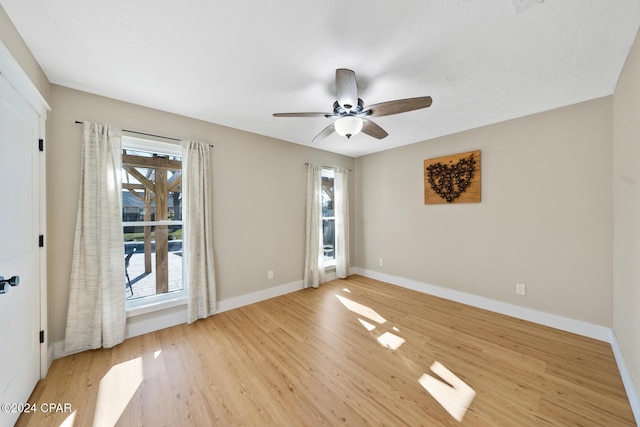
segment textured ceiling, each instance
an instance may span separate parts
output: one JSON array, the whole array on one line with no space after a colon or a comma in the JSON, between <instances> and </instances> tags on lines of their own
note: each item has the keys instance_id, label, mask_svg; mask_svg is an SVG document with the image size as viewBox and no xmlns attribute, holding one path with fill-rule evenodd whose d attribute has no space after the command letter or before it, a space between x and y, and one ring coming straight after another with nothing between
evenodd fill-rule
<instances>
[{"instance_id":1,"label":"textured ceiling","mask_svg":"<svg viewBox=\"0 0 640 427\"><path fill-rule=\"evenodd\" d=\"M361 0L342 1L292 0L194 0L187 2L171 0L0 0L2 5L52 83L355 157L375 152L612 94L640 24L640 0L550 0L517 14L511 0L407 0L392 2ZM335 96L335 68L350 68L356 72L360 96L366 105L402 98L431 95L434 103L431 108L375 119L390 135L381 141L360 133L348 140L335 134L315 145L310 140L331 122L325 118L273 118L273 112L331 111Z\"/></svg>"}]
</instances>

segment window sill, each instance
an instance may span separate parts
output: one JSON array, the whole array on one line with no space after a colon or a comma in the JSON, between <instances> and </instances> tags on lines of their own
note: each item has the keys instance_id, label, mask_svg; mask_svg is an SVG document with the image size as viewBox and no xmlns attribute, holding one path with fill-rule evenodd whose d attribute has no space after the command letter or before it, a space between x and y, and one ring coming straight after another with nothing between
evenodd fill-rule
<instances>
[{"instance_id":1,"label":"window sill","mask_svg":"<svg viewBox=\"0 0 640 427\"><path fill-rule=\"evenodd\" d=\"M131 307L127 307L126 312L126 317L129 318L155 312L166 309L180 306L187 305L187 295L180 295L170 299L165 299L161 301L149 302L144 304L138 305L132 305Z\"/></svg>"},{"instance_id":2,"label":"window sill","mask_svg":"<svg viewBox=\"0 0 640 427\"><path fill-rule=\"evenodd\" d=\"M325 270L331 269L335 269L336 267L336 260L334 259L329 259L324 262Z\"/></svg>"}]
</instances>

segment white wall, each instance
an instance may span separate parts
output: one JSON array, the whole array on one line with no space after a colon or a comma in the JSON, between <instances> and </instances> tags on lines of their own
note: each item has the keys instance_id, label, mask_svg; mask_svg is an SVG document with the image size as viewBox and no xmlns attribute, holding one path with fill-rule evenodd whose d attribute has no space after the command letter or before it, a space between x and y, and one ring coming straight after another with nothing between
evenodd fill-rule
<instances>
[{"instance_id":1,"label":"white wall","mask_svg":"<svg viewBox=\"0 0 640 427\"><path fill-rule=\"evenodd\" d=\"M614 311L613 326L621 350L632 378L636 399L636 417L640 420L640 37L637 37L618 83L613 99L613 191L614 237L613 256L614 264L613 295Z\"/></svg>"},{"instance_id":2,"label":"white wall","mask_svg":"<svg viewBox=\"0 0 640 427\"><path fill-rule=\"evenodd\" d=\"M357 257L355 263L358 267L582 321L608 327L612 326L612 211L611 178L612 98L599 99L358 158L356 162ZM482 202L478 204L424 205L423 160L473 150L481 150ZM515 295L516 282L527 285L527 296ZM379 258L384 258L384 266L379 265Z\"/></svg>"}]
</instances>

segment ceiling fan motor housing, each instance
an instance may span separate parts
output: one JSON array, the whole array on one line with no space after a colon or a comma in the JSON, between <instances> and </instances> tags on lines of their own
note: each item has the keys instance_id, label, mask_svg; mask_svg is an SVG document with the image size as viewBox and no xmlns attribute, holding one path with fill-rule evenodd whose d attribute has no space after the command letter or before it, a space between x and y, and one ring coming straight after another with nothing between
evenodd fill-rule
<instances>
[{"instance_id":1,"label":"ceiling fan motor housing","mask_svg":"<svg viewBox=\"0 0 640 427\"><path fill-rule=\"evenodd\" d=\"M364 106L362 99L358 98L358 104L354 107L347 104L342 106L336 101L334 102L333 107L334 116L358 115L363 112ZM331 115L327 116L331 118Z\"/></svg>"}]
</instances>

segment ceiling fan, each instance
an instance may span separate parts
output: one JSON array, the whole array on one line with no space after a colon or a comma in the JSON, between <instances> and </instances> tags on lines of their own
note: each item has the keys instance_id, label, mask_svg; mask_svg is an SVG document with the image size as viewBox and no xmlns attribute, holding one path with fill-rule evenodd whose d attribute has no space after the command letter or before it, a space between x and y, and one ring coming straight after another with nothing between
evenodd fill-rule
<instances>
[{"instance_id":1,"label":"ceiling fan","mask_svg":"<svg viewBox=\"0 0 640 427\"><path fill-rule=\"evenodd\" d=\"M428 96L395 100L372 105L365 108L362 100L358 96L357 84L355 74L351 69L336 69L336 75L335 79L337 100L333 103L333 113L312 112L292 113L274 113L273 117L317 117L336 118L336 120L314 137L313 142L318 142L335 132L348 138L361 132L378 139L384 139L388 134L385 130L367 117L378 117L402 113L429 107L432 103L432 98Z\"/></svg>"}]
</instances>

